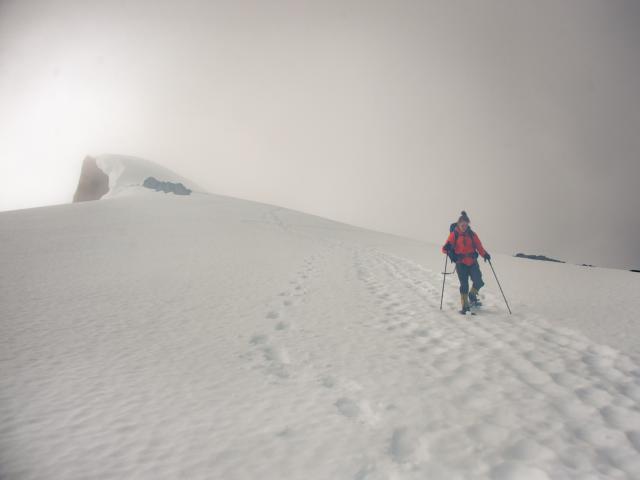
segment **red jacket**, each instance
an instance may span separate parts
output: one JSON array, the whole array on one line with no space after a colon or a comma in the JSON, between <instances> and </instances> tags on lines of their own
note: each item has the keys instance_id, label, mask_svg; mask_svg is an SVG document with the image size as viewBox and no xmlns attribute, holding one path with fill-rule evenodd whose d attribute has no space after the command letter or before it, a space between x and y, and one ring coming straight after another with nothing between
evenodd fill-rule
<instances>
[{"instance_id":1,"label":"red jacket","mask_svg":"<svg viewBox=\"0 0 640 480\"><path fill-rule=\"evenodd\" d=\"M458 261L468 266L473 265L476 261L473 254L477 251L481 256L485 257L486 252L478 236L475 232L471 232L469 228L463 233L458 226L456 229L451 233L442 249L442 253L447 253L445 247L449 244L454 245L454 251L458 256ZM456 230L458 238L456 242ZM470 237L472 233L473 238Z\"/></svg>"}]
</instances>

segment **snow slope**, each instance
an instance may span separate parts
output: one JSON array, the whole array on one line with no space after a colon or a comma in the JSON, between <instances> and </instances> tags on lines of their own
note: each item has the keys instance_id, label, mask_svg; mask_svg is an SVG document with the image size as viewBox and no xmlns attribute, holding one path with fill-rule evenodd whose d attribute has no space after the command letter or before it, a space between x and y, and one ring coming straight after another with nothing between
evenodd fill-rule
<instances>
[{"instance_id":1,"label":"snow slope","mask_svg":"<svg viewBox=\"0 0 640 480\"><path fill-rule=\"evenodd\" d=\"M443 258L435 246L352 227L277 207L211 195L174 196L161 193L126 195L101 201L0 213L0 478L7 479L441 479L640 479L640 369L636 350L604 345L605 341L571 329L540 299L545 286L575 278L576 291L586 280L570 266L527 262L495 254L495 263L516 314L506 315L494 281L486 268L485 310L475 318L458 316L456 283L448 280L444 312L438 309ZM559 311L601 309L603 325L630 324L637 335L637 293L616 311L613 291L638 291L640 276L611 270L583 269L598 280L591 282L602 306L569 305L578 294L564 283L567 294L557 301ZM626 318L606 317L607 310Z\"/></svg>"}]
</instances>

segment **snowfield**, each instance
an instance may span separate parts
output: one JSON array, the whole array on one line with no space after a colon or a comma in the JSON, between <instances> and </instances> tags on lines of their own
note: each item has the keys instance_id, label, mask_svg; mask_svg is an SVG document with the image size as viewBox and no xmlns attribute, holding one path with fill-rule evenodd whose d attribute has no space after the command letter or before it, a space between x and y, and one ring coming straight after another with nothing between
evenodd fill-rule
<instances>
[{"instance_id":1,"label":"snowfield","mask_svg":"<svg viewBox=\"0 0 640 480\"><path fill-rule=\"evenodd\" d=\"M448 277L443 312L439 307L444 258L436 246L358 228L277 207L201 193L185 197L153 192L136 195L121 188L100 201L1 213L0 224L0 478L5 479L443 479L540 480L544 479L640 479L640 366L637 341L640 276L629 272L531 262L494 254L494 263L515 313L509 317L489 268L483 266L485 308L475 317L458 315L457 282Z\"/></svg>"}]
</instances>

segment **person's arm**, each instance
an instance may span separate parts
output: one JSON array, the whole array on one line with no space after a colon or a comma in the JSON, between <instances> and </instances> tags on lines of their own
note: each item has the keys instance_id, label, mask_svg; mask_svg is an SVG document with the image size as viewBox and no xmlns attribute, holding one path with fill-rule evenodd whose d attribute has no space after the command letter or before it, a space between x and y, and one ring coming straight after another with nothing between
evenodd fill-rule
<instances>
[{"instance_id":1,"label":"person's arm","mask_svg":"<svg viewBox=\"0 0 640 480\"><path fill-rule=\"evenodd\" d=\"M481 256L487 260L491 258L489 254L484 248L481 241L478 236L475 232L473 232L474 238L474 243L477 249Z\"/></svg>"},{"instance_id":2,"label":"person's arm","mask_svg":"<svg viewBox=\"0 0 640 480\"><path fill-rule=\"evenodd\" d=\"M443 253L447 254L449 250L453 250L455 247L455 237L454 232L451 232L442 248L442 253Z\"/></svg>"}]
</instances>

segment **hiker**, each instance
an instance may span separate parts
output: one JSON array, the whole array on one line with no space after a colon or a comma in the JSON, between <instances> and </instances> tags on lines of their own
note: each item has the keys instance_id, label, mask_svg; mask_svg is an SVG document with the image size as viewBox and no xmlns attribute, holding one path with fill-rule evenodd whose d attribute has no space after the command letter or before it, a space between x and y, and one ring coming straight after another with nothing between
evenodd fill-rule
<instances>
[{"instance_id":1,"label":"hiker","mask_svg":"<svg viewBox=\"0 0 640 480\"><path fill-rule=\"evenodd\" d=\"M470 307L479 305L478 293L484 284L481 271L477 259L479 254L484 258L485 262L491 259L490 255L484 248L477 234L471 230L469 226L470 220L466 212L462 211L457 223L452 224L450 230L450 234L445 244L442 249L442 252L448 255L452 262L456 264L457 272L460 282L460 289L462 309L460 313L465 314L470 311ZM469 290L469 276L473 282L471 290Z\"/></svg>"}]
</instances>

